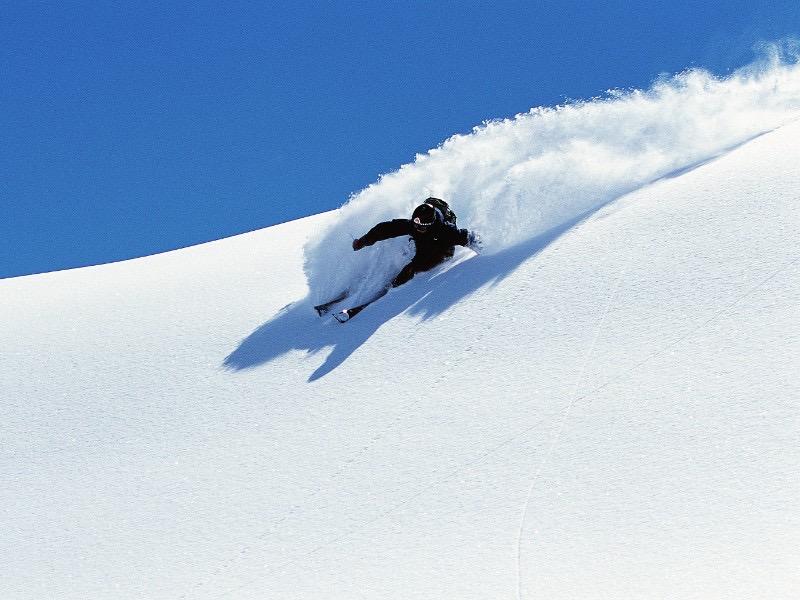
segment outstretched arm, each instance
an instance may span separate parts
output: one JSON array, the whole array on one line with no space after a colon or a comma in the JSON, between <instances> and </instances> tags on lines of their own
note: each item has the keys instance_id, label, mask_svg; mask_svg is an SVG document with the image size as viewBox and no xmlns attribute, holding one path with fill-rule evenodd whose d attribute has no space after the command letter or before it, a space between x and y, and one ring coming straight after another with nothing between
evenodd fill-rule
<instances>
[{"instance_id":1,"label":"outstretched arm","mask_svg":"<svg viewBox=\"0 0 800 600\"><path fill-rule=\"evenodd\" d=\"M371 229L363 236L354 240L353 245L354 250L358 250L366 246L374 244L375 242L403 235L410 235L412 227L410 221L406 219L395 219L390 221L379 223Z\"/></svg>"}]
</instances>

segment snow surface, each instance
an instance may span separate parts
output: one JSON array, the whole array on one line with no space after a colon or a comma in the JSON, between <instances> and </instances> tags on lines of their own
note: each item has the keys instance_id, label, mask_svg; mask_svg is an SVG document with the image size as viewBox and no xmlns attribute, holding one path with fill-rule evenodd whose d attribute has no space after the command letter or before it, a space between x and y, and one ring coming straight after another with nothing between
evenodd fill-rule
<instances>
[{"instance_id":1,"label":"snow surface","mask_svg":"<svg viewBox=\"0 0 800 600\"><path fill-rule=\"evenodd\" d=\"M794 599L800 594L800 268L798 197L800 186L800 121L743 142L765 126L761 122L701 151L614 189L630 194L571 205L563 215L478 258L463 250L456 260L397 289L345 325L316 318L304 273L323 239L342 224L343 210L192 248L115 264L0 281L2 303L0 381L3 415L0 425L0 598L300 598L520 598Z\"/></svg>"}]
</instances>

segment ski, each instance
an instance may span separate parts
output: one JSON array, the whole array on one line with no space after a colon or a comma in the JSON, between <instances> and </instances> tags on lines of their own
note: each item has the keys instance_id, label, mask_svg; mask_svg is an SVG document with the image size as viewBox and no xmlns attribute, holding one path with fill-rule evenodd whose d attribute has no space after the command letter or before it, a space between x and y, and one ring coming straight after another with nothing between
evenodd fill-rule
<instances>
[{"instance_id":1,"label":"ski","mask_svg":"<svg viewBox=\"0 0 800 600\"><path fill-rule=\"evenodd\" d=\"M348 295L350 291L346 290L337 297L325 303L315 306L314 305L314 309L320 317L321 317L328 313L333 305L344 300Z\"/></svg>"},{"instance_id":2,"label":"ski","mask_svg":"<svg viewBox=\"0 0 800 600\"><path fill-rule=\"evenodd\" d=\"M345 323L360 312L372 302L368 302L368 303L338 312L333 314L333 317L340 323Z\"/></svg>"},{"instance_id":3,"label":"ski","mask_svg":"<svg viewBox=\"0 0 800 600\"><path fill-rule=\"evenodd\" d=\"M376 294L374 297L360 305L353 307L334 313L333 315L336 320L341 323L345 323L355 316L368 306L383 297L391 288L391 284Z\"/></svg>"}]
</instances>

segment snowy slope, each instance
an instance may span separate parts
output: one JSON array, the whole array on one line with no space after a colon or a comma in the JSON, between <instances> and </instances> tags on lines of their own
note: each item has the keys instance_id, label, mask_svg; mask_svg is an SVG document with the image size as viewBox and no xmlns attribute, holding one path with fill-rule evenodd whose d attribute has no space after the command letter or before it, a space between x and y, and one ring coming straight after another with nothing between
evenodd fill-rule
<instances>
[{"instance_id":1,"label":"snowy slope","mask_svg":"<svg viewBox=\"0 0 800 600\"><path fill-rule=\"evenodd\" d=\"M399 288L344 326L314 317L303 272L303 245L322 236L341 215L331 213L180 251L111 265L0 281L2 305L0 508L0 598L549 598L796 598L800 592L800 313L799 123L795 122L634 191L582 218L577 211L563 225L477 258L464 250L455 262Z\"/></svg>"}]
</instances>

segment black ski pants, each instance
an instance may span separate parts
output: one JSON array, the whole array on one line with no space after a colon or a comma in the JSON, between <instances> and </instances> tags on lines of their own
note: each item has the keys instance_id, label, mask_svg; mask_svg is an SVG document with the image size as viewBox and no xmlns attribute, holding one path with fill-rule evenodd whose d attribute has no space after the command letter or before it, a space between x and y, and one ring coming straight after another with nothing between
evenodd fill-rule
<instances>
[{"instance_id":1,"label":"black ski pants","mask_svg":"<svg viewBox=\"0 0 800 600\"><path fill-rule=\"evenodd\" d=\"M391 282L391 287L397 287L404 284L414 277L415 273L427 271L453 256L454 248L444 253L430 254L421 254L417 253L410 263L403 267Z\"/></svg>"}]
</instances>

